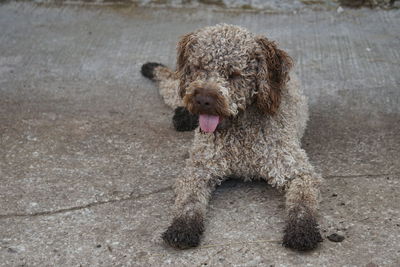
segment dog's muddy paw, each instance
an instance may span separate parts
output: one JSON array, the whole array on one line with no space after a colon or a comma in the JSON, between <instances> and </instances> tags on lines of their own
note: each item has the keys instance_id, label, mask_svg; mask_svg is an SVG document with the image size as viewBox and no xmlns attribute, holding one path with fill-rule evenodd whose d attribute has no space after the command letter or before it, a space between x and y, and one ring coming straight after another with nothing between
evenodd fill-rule
<instances>
[{"instance_id":1,"label":"dog's muddy paw","mask_svg":"<svg viewBox=\"0 0 400 267\"><path fill-rule=\"evenodd\" d=\"M182 107L177 107L175 110L173 118L173 122L174 128L178 131L191 131L197 128L198 126L198 115L194 115L189 112L186 108Z\"/></svg>"},{"instance_id":2,"label":"dog's muddy paw","mask_svg":"<svg viewBox=\"0 0 400 267\"><path fill-rule=\"evenodd\" d=\"M200 242L200 239L204 229L203 221L201 217L188 218L186 217L181 217L179 218L175 218L171 225L168 228L162 235L163 240L172 247L180 249L185 249L198 246Z\"/></svg>"},{"instance_id":3,"label":"dog's muddy paw","mask_svg":"<svg viewBox=\"0 0 400 267\"><path fill-rule=\"evenodd\" d=\"M309 217L307 218L303 218L295 220L289 220L284 231L283 246L301 251L307 251L315 249L318 245L318 243L323 241L319 231L317 223L313 217Z\"/></svg>"},{"instance_id":4,"label":"dog's muddy paw","mask_svg":"<svg viewBox=\"0 0 400 267\"><path fill-rule=\"evenodd\" d=\"M141 70L142 75L149 79L154 80L155 76L154 75L154 70L155 68L161 66L165 66L162 64L153 62L149 62L142 65Z\"/></svg>"}]
</instances>

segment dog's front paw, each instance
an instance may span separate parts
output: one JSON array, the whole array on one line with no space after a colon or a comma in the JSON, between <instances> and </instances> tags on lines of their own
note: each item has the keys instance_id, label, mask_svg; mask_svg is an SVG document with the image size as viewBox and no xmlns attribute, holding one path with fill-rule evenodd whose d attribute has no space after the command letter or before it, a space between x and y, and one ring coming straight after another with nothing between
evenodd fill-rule
<instances>
[{"instance_id":1,"label":"dog's front paw","mask_svg":"<svg viewBox=\"0 0 400 267\"><path fill-rule=\"evenodd\" d=\"M289 219L289 220L284 231L283 246L301 251L306 251L314 249L317 247L318 243L323 241L319 231L318 226L315 219L311 216L306 216L302 218L293 219Z\"/></svg>"},{"instance_id":2,"label":"dog's front paw","mask_svg":"<svg viewBox=\"0 0 400 267\"><path fill-rule=\"evenodd\" d=\"M175 110L173 118L173 122L174 128L178 131L191 131L198 127L198 116L190 113L186 108L182 107L177 107Z\"/></svg>"},{"instance_id":3,"label":"dog's front paw","mask_svg":"<svg viewBox=\"0 0 400 267\"><path fill-rule=\"evenodd\" d=\"M183 217L175 218L172 223L168 228L162 235L163 240L172 247L180 249L186 249L191 247L195 247L199 245L201 236L204 230L204 226L202 217L198 216L193 217Z\"/></svg>"}]
</instances>

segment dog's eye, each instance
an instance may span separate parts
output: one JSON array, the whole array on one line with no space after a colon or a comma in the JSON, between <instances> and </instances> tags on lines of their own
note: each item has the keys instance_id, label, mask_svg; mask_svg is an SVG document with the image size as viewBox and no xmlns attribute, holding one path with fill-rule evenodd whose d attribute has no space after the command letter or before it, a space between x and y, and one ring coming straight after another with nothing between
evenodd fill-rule
<instances>
[{"instance_id":1,"label":"dog's eye","mask_svg":"<svg viewBox=\"0 0 400 267\"><path fill-rule=\"evenodd\" d=\"M240 71L234 71L230 73L228 77L230 80L236 79L240 77L241 75Z\"/></svg>"}]
</instances>

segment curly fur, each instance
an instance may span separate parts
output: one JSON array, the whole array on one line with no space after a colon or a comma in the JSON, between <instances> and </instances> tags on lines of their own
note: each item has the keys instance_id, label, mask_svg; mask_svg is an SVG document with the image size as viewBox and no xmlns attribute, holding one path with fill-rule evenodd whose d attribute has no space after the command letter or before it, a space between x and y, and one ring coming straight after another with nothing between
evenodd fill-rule
<instances>
[{"instance_id":1,"label":"curly fur","mask_svg":"<svg viewBox=\"0 0 400 267\"><path fill-rule=\"evenodd\" d=\"M320 177L309 162L300 142L308 117L308 105L297 80L290 72L292 65L292 59L273 42L262 36L257 36L240 27L223 24L204 28L183 36L178 44L177 68L176 73L164 66L157 66L154 70L155 77L165 102L173 108L183 106L197 116L200 111L196 108L196 95L200 92L216 100L212 111L222 118L215 132L203 133L199 128L195 131L193 143L185 167L176 183L175 219L164 235L164 239L175 247L182 248L198 242L189 242L185 239L198 239L191 236L187 238L187 229L193 214L204 219L211 192L228 176L241 177L245 180L263 179L273 186L285 192L287 214L288 218L285 230L284 245L299 250L307 250L315 248L320 238L316 220L317 214ZM194 231L196 236L203 231Z\"/></svg>"}]
</instances>

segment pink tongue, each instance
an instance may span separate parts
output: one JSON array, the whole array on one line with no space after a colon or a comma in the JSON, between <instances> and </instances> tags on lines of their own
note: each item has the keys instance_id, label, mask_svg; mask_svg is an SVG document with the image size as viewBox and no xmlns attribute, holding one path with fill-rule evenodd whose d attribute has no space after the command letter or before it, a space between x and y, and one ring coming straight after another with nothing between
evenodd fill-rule
<instances>
[{"instance_id":1,"label":"pink tongue","mask_svg":"<svg viewBox=\"0 0 400 267\"><path fill-rule=\"evenodd\" d=\"M200 116L199 114L199 121L201 130L205 132L210 133L214 132L219 122L219 116L217 116L201 114Z\"/></svg>"}]
</instances>

